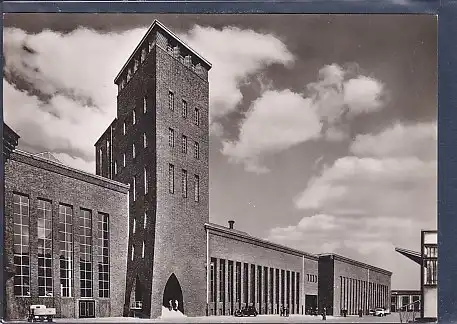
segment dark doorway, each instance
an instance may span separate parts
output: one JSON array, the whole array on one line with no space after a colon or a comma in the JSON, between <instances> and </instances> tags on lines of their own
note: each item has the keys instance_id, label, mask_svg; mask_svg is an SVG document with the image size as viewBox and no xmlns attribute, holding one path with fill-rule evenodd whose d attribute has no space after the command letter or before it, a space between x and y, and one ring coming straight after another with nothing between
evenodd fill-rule
<instances>
[{"instance_id":1,"label":"dark doorway","mask_svg":"<svg viewBox=\"0 0 457 324\"><path fill-rule=\"evenodd\" d=\"M82 318L95 318L95 301L91 300L80 300L79 303L79 317Z\"/></svg>"},{"instance_id":2,"label":"dark doorway","mask_svg":"<svg viewBox=\"0 0 457 324\"><path fill-rule=\"evenodd\" d=\"M173 272L169 278L167 282L164 290L163 299L163 306L168 308L170 305L170 301L172 301L172 305L174 306L176 300L178 303L178 310L182 313L184 314L183 301L183 297L181 287L178 280Z\"/></svg>"},{"instance_id":3,"label":"dark doorway","mask_svg":"<svg viewBox=\"0 0 457 324\"><path fill-rule=\"evenodd\" d=\"M305 295L305 314L314 314L318 306L317 305L317 295Z\"/></svg>"}]
</instances>

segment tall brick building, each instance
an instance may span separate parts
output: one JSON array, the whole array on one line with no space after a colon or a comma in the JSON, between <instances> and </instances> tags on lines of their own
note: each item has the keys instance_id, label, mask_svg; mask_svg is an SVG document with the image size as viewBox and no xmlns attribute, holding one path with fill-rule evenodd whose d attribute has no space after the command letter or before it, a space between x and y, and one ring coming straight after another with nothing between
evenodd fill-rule
<instances>
[{"instance_id":1,"label":"tall brick building","mask_svg":"<svg viewBox=\"0 0 457 324\"><path fill-rule=\"evenodd\" d=\"M208 116L209 96L208 73L211 65L158 21L154 22L114 80L118 86L117 117L96 143L96 174L130 184L129 207L129 251L124 315L126 315L132 303L137 302L146 316L157 317L162 313L162 306L168 306L169 299L178 299L180 310L190 316L204 314L206 309L206 236L204 224L209 221L209 168L208 163L209 137Z\"/></svg>"}]
</instances>

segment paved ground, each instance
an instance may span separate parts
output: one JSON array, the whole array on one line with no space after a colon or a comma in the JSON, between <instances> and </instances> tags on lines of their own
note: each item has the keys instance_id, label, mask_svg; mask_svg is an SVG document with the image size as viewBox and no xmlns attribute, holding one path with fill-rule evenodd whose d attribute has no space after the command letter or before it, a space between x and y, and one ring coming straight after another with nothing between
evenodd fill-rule
<instances>
[{"instance_id":1,"label":"paved ground","mask_svg":"<svg viewBox=\"0 0 457 324\"><path fill-rule=\"evenodd\" d=\"M326 323L338 323L342 322L351 323L400 323L400 318L398 314L395 313L385 317L365 316L361 318L356 316L340 317L336 317L328 316L326 321L323 321L321 316L293 315L286 317L281 317L277 315L260 315L256 317L213 316L203 317L186 317L155 319L148 319L128 318L124 317L118 318L113 317L109 318L81 319L55 319L54 323L79 323L83 324L94 323L136 323L140 324L155 323L311 323L315 322ZM9 323L24 323L24 321L18 321L16 322L6 322Z\"/></svg>"}]
</instances>

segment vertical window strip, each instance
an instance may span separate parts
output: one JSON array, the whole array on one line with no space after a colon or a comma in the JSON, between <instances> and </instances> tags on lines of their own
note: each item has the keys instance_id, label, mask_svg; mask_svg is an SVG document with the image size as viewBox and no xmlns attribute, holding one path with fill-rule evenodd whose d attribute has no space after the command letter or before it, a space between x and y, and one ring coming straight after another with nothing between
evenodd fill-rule
<instances>
[{"instance_id":1,"label":"vertical window strip","mask_svg":"<svg viewBox=\"0 0 457 324\"><path fill-rule=\"evenodd\" d=\"M92 270L92 215L91 211L87 210L81 209L80 214L80 224L79 228L80 248L80 291L81 297L93 297Z\"/></svg>"},{"instance_id":2,"label":"vertical window strip","mask_svg":"<svg viewBox=\"0 0 457 324\"><path fill-rule=\"evenodd\" d=\"M30 261L29 238L29 226L30 222L29 213L29 198L26 196L15 194L13 196L13 208L14 230L14 264L16 271L14 278L14 296L30 296Z\"/></svg>"},{"instance_id":3,"label":"vertical window strip","mask_svg":"<svg viewBox=\"0 0 457 324\"><path fill-rule=\"evenodd\" d=\"M188 193L187 186L188 178L187 174L187 170L183 169L182 170L182 194L184 198L187 198L187 191Z\"/></svg>"},{"instance_id":4,"label":"vertical window strip","mask_svg":"<svg viewBox=\"0 0 457 324\"><path fill-rule=\"evenodd\" d=\"M53 297L52 252L52 207L51 202L39 199L38 204L37 230L38 234L38 293L39 297Z\"/></svg>"},{"instance_id":5,"label":"vertical window strip","mask_svg":"<svg viewBox=\"0 0 457 324\"><path fill-rule=\"evenodd\" d=\"M174 193L174 166L173 164L169 164L169 173L168 177L169 183L169 191L170 193Z\"/></svg>"},{"instance_id":6,"label":"vertical window strip","mask_svg":"<svg viewBox=\"0 0 457 324\"><path fill-rule=\"evenodd\" d=\"M64 205L60 204L59 207L59 237L61 237L60 246L60 274L61 296L64 297L73 297L73 261L73 211L71 206Z\"/></svg>"},{"instance_id":7,"label":"vertical window strip","mask_svg":"<svg viewBox=\"0 0 457 324\"><path fill-rule=\"evenodd\" d=\"M98 273L99 293L100 298L110 298L110 278L109 265L110 261L109 236L109 215L102 213L98 213L98 237L100 246L99 247L100 254L99 255Z\"/></svg>"},{"instance_id":8,"label":"vertical window strip","mask_svg":"<svg viewBox=\"0 0 457 324\"><path fill-rule=\"evenodd\" d=\"M194 198L195 202L197 202L199 201L200 193L200 179L198 175L194 175Z\"/></svg>"}]
</instances>

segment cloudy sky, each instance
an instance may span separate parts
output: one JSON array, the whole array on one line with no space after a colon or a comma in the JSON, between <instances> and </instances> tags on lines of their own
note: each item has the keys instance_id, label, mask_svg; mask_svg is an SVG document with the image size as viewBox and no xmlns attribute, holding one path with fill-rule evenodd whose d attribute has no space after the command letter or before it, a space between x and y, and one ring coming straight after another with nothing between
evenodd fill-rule
<instances>
[{"instance_id":1,"label":"cloudy sky","mask_svg":"<svg viewBox=\"0 0 457 324\"><path fill-rule=\"evenodd\" d=\"M21 135L20 148L31 152L50 151L64 163L94 173L94 143L116 115L116 88L112 81L154 18L161 20L214 65L210 73L210 118L211 122L210 173L210 220L223 225L229 219L235 220L235 226L256 236L314 253L334 252L393 271L393 289L419 289L419 267L394 251L395 245L419 251L421 229L436 229L436 186L437 94L436 71L437 29L435 16L369 15L247 15L7 14L4 18L4 77L3 84L5 121Z\"/></svg>"}]
</instances>

